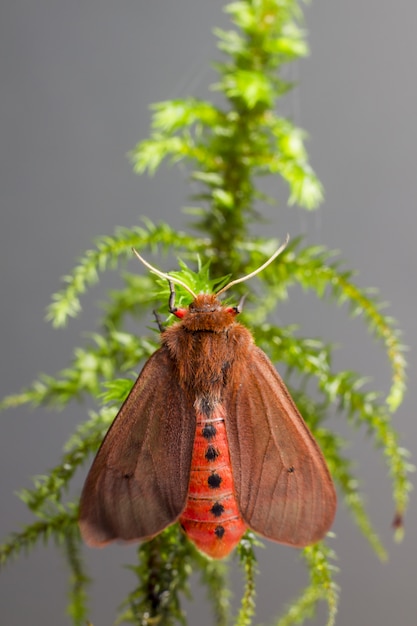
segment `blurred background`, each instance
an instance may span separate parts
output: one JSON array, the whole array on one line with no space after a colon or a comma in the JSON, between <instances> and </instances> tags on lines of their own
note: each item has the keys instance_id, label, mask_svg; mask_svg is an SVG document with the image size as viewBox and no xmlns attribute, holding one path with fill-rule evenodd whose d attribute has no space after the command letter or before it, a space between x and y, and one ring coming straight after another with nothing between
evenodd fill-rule
<instances>
[{"instance_id":1,"label":"blurred background","mask_svg":"<svg viewBox=\"0 0 417 626\"><path fill-rule=\"evenodd\" d=\"M221 0L127 1L15 0L0 6L0 39L1 219L0 238L1 324L0 396L17 391L43 372L52 374L68 364L73 350L94 327L98 310L95 302L118 283L117 275L108 274L83 302L84 313L64 330L54 331L44 320L45 308L63 276L97 236L112 233L116 225L130 227L144 215L184 228L188 219L180 211L190 193L185 169L165 168L153 179L133 175L126 153L149 134L151 102L189 95L206 96L215 75L209 64L218 57L212 27L228 27ZM326 189L326 202L315 214L281 205L268 209L265 233L305 235L307 242L340 250L347 267L356 269L358 285L377 287L404 331L404 342L409 345L409 393L394 420L404 443L416 455L416 281L417 47L415 41L417 5L404 0L315 1L305 11L312 56L290 68L289 76L300 85L286 101L282 112L308 131L310 159ZM389 562L380 563L340 505L335 526L341 600L337 626L415 624L417 609L417 502L415 497L406 519L405 542L394 545L390 526L394 512L386 467L363 431L353 431L335 418L335 427L350 439L349 453L355 458L373 523L389 551ZM90 407L72 405L61 412L20 409L1 414L0 463L0 538L32 520L14 492L31 484L30 479L58 462L62 445ZM0 577L0 623L6 626L29 624L70 624L65 614L67 571L58 549L40 548L7 567ZM314 299L296 291L278 314L282 323L299 323L304 334L321 335L340 344L335 365L360 370L384 393L388 388L390 370L382 349L369 338L360 320L351 320L344 309L315 304ZM270 544L259 552L258 621L269 622L305 585L307 577L296 550ZM99 551L85 550L94 581L90 615L95 626L113 624L115 609L134 584L133 575L122 565L135 559L135 548L114 546ZM213 623L202 592L196 585L195 602L187 605L190 624L205 626ZM325 624L326 608L321 607L314 624ZM237 595L240 589L240 574L232 575ZM270 180L269 192L278 182Z\"/></svg>"}]
</instances>

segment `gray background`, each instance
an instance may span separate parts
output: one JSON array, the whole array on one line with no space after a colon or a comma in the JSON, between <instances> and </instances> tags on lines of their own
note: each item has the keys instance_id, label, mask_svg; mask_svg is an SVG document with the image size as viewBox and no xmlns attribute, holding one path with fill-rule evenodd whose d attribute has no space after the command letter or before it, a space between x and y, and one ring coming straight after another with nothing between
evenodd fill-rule
<instances>
[{"instance_id":1,"label":"gray background","mask_svg":"<svg viewBox=\"0 0 417 626\"><path fill-rule=\"evenodd\" d=\"M186 171L166 168L155 179L134 176L125 154L148 133L150 102L189 94L206 95L206 87L215 77L208 67L216 52L211 27L227 24L220 0L128 1L88 0L84 2L17 0L0 4L1 233L1 395L19 390L41 372L53 373L66 365L83 332L94 329L95 300L103 296L105 287L119 284L112 275L85 300L85 313L65 330L53 331L44 321L44 309L60 280L97 235L112 233L115 225L135 225L140 215L167 219L174 227L186 223L179 209L187 201ZM285 105L285 112L310 133L309 150L314 166L326 187L326 201L320 212L311 215L283 207L268 211L271 222L267 232L305 234L309 242L340 249L349 266L359 269L358 284L377 286L404 330L406 344L410 345L409 394L394 420L405 444L416 453L416 403L415 190L417 154L416 8L414 2L381 0L316 0L305 14L313 56L297 64L289 74L301 84ZM393 509L385 467L371 442L334 419L336 428L351 438L350 452L356 459L374 523L390 552L389 563L379 563L341 505L335 526L342 592L338 626L415 624L417 612L417 550L416 497L406 519L407 535L402 545L394 545L390 525ZM85 417L86 407L71 406L61 413L21 409L1 414L1 495L0 536L31 519L13 492L30 484L29 477L57 463L61 446L76 424ZM58 552L52 548L40 549L10 565L0 577L0 623L5 626L25 624L65 625L66 570ZM341 342L336 366L357 368L374 379L374 386L385 391L389 380L389 368L381 348L369 339L360 320L351 321L343 310L317 304L296 290L278 313L282 323L299 322L305 331ZM307 580L295 550L269 544L260 554L258 617L265 623L293 597ZM87 554L95 580L91 616L95 626L112 624L115 609L134 580L121 563L134 561L134 549L117 546ZM190 624L211 624L210 615L196 603L205 601L197 587L195 605L189 608ZM326 611L322 608L315 624L324 624Z\"/></svg>"}]
</instances>

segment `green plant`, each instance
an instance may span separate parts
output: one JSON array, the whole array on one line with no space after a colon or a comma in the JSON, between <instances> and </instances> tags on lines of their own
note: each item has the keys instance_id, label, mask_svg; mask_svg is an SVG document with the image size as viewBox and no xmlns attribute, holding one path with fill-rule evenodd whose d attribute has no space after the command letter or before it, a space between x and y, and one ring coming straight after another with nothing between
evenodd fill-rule
<instances>
[{"instance_id":1,"label":"green plant","mask_svg":"<svg viewBox=\"0 0 417 626\"><path fill-rule=\"evenodd\" d=\"M211 278L245 275L261 264L277 245L276 240L251 237L251 226L266 199L256 185L260 176L279 175L289 188L289 203L308 209L316 208L322 198L322 188L309 164L303 141L304 133L276 112L276 103L292 86L281 77L284 65L308 53L300 8L296 0L244 0L226 5L235 27L232 31L216 31L226 61L218 65L219 81L216 87L223 98L222 106L192 98L155 104L151 137L136 148L131 157L137 173L153 173L165 158L186 163L199 192L188 209L198 235L175 231L167 224L154 224L147 219L143 226L117 230L113 236L99 238L65 280L66 285L49 306L49 319L58 327L81 312L80 297L97 280L101 271L118 268L134 247L155 252L172 252L192 265L200 258L197 275L181 264L181 277L196 291L209 288L207 261ZM398 535L409 492L407 456L391 426L391 415L401 402L405 388L404 359L395 322L382 313L378 302L352 282L352 273L341 268L329 251L294 240L276 263L257 278L263 297L251 303L250 325L258 343L274 361L281 361L315 384L319 400L313 401L301 387L292 389L296 402L322 448L340 492L361 530L382 559L385 552L368 518L351 464L343 453L343 441L328 429L325 418L336 409L354 425L364 425L384 454L393 485ZM154 292L152 277L124 272L122 289L111 293L101 322L102 334L94 334L83 348L76 348L71 365L56 376L44 376L27 389L2 401L3 409L24 404L64 406L71 400L94 396L102 405L69 439L60 464L44 476L36 477L33 488L19 494L38 520L12 536L0 548L0 559L3 563L41 541L54 539L64 547L72 573L69 611L75 624L86 623L88 578L83 567L77 523L77 503L66 499L66 490L76 470L87 461L98 446L118 407L132 385L130 372L157 347L154 335L137 338L126 330L125 321L168 300L166 287ZM196 551L175 526L138 548L137 587L127 598L121 621L151 625L157 617L165 626L183 621L180 598L187 593L190 571L198 571L210 591L217 624L227 623L227 598L224 563L209 561ZM335 372L332 366L332 347L321 340L301 337L294 327L278 328L268 321L270 314L296 283L325 299L333 298L337 304L349 303L352 315L361 315L373 336L384 344L392 369L392 386L386 398L362 389L364 379L352 371ZM329 606L329 624L334 623L337 601L332 550L324 543L304 549L304 557L310 573L310 583L277 624L299 624L313 612L318 600L325 599ZM237 550L247 580L236 625L251 624L255 609L256 537L249 532Z\"/></svg>"}]
</instances>

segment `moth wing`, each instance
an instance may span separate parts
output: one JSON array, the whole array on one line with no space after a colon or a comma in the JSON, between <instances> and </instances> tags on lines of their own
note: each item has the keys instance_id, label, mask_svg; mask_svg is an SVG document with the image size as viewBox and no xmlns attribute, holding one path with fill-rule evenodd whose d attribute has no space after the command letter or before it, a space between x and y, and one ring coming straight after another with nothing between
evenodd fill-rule
<instances>
[{"instance_id":1,"label":"moth wing","mask_svg":"<svg viewBox=\"0 0 417 626\"><path fill-rule=\"evenodd\" d=\"M79 520L82 536L89 545L100 546L116 539L129 540L150 538L175 521L181 513L185 505L189 480L192 448L195 431L195 415L192 403L178 385L174 364L166 348L162 347L148 360L105 437L87 477L81 497Z\"/></svg>"},{"instance_id":2,"label":"moth wing","mask_svg":"<svg viewBox=\"0 0 417 626\"><path fill-rule=\"evenodd\" d=\"M336 493L324 457L306 424L302 418L282 380L269 360L262 350L255 346L246 362L235 365L226 406L228 417L226 423L236 494L242 517L250 528L269 539L293 546L305 546L320 540L332 524L336 508Z\"/></svg>"}]
</instances>

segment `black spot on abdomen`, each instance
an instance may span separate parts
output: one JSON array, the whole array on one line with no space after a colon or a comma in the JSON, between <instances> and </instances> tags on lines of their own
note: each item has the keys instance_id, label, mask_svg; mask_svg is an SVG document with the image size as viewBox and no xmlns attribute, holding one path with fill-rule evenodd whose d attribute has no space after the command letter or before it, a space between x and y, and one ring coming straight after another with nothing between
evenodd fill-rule
<instances>
[{"instance_id":1,"label":"black spot on abdomen","mask_svg":"<svg viewBox=\"0 0 417 626\"><path fill-rule=\"evenodd\" d=\"M225 529L224 526L220 525L218 525L215 529L215 535L220 539L222 539L225 533Z\"/></svg>"},{"instance_id":2,"label":"black spot on abdomen","mask_svg":"<svg viewBox=\"0 0 417 626\"><path fill-rule=\"evenodd\" d=\"M206 460L210 462L214 461L218 457L220 453L219 452L213 445L209 445L206 450L205 455Z\"/></svg>"},{"instance_id":3,"label":"black spot on abdomen","mask_svg":"<svg viewBox=\"0 0 417 626\"><path fill-rule=\"evenodd\" d=\"M224 512L224 506L221 504L217 502L211 507L211 513L216 517L220 517Z\"/></svg>"},{"instance_id":4,"label":"black spot on abdomen","mask_svg":"<svg viewBox=\"0 0 417 626\"><path fill-rule=\"evenodd\" d=\"M202 434L205 439L209 441L215 437L216 433L217 432L215 427L211 424L207 424L203 427L202 432Z\"/></svg>"},{"instance_id":5,"label":"black spot on abdomen","mask_svg":"<svg viewBox=\"0 0 417 626\"><path fill-rule=\"evenodd\" d=\"M214 472L209 476L207 481L210 488L215 489L215 488L219 488L222 481L222 477L218 474Z\"/></svg>"}]
</instances>

